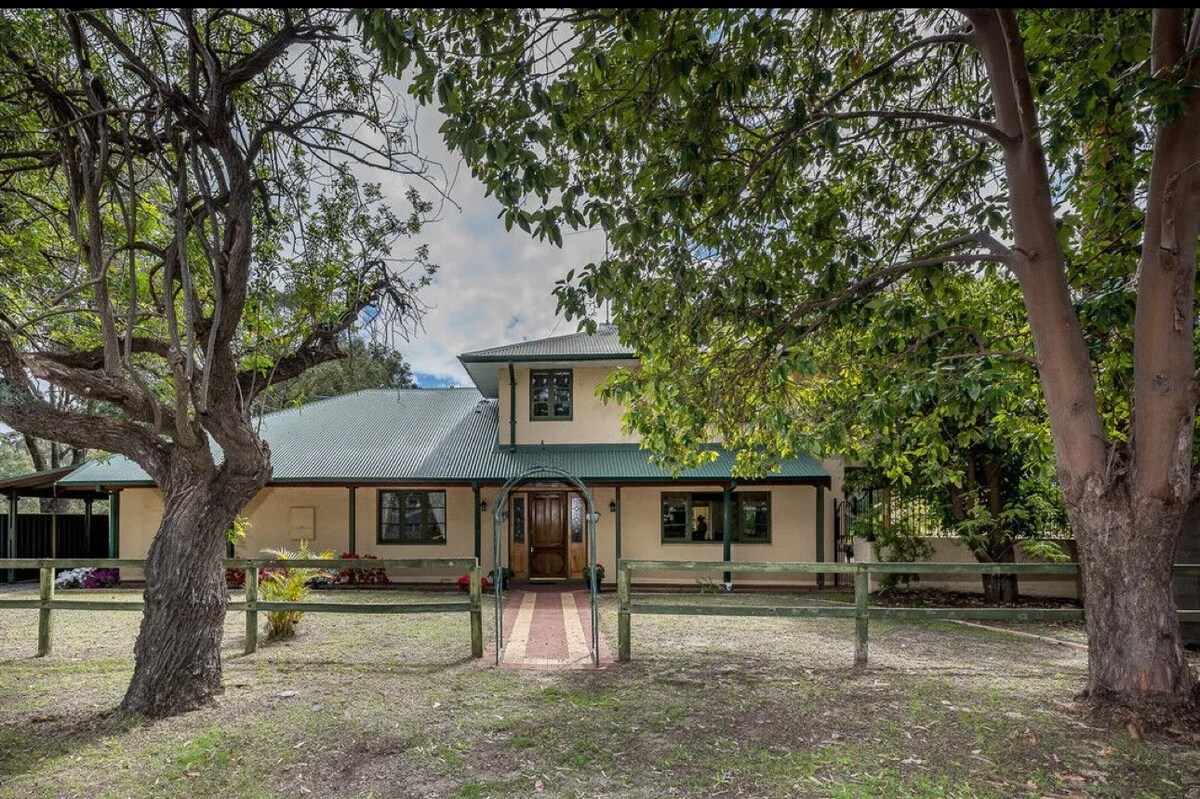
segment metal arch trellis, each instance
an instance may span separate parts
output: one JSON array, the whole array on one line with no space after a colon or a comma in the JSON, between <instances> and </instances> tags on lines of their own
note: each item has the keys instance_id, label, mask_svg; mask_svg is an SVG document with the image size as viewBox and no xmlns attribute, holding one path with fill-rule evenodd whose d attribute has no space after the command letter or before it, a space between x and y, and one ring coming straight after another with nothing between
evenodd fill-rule
<instances>
[{"instance_id":1,"label":"metal arch trellis","mask_svg":"<svg viewBox=\"0 0 1200 799\"><path fill-rule=\"evenodd\" d=\"M588 581L590 601L591 633L590 646L593 664L599 667L598 582L594 577L597 558L596 532L599 515L595 509L591 492L578 477L560 468L551 466L534 466L509 479L503 486L495 501L493 540L494 544L494 573L496 577L493 583L495 598L495 664L499 665L501 648L503 644L502 565L503 538L501 529L508 516L507 507L508 496L515 487L528 480L548 477L560 479L570 483L582 494L587 507L588 537L588 574L593 576Z\"/></svg>"}]
</instances>

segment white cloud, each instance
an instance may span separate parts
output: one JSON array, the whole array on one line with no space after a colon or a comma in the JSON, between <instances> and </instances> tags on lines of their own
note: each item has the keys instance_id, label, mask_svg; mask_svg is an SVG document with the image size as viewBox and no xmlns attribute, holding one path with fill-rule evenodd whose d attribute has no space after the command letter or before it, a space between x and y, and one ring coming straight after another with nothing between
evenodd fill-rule
<instances>
[{"instance_id":1,"label":"white cloud","mask_svg":"<svg viewBox=\"0 0 1200 799\"><path fill-rule=\"evenodd\" d=\"M605 239L601 231L565 232L563 249L536 240L518 228L506 232L500 218L501 204L484 194L483 185L471 176L456 154L449 153L437 130L444 118L434 109L423 108L416 119L421 153L442 165L450 175L458 174L450 196L462 210L447 202L438 221L425 227L419 239L430 245L430 259L441 266L433 284L421 293L429 308L422 327L409 342L395 342L415 372L469 386L469 379L455 357L463 352L574 331L576 325L555 315L554 283L572 269L603 257ZM384 179L384 190L403 209L407 182L397 175Z\"/></svg>"}]
</instances>

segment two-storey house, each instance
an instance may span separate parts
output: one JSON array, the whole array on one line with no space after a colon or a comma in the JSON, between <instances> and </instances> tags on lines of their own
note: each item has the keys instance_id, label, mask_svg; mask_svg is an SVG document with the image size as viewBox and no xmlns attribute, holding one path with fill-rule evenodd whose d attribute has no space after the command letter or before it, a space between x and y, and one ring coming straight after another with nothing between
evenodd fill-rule
<instances>
[{"instance_id":1,"label":"two-storey house","mask_svg":"<svg viewBox=\"0 0 1200 799\"><path fill-rule=\"evenodd\" d=\"M465 353L459 358L475 385L470 388L363 391L263 416L260 430L272 449L274 476L243 512L250 522L248 535L236 544L236 556L255 556L264 548L294 548L304 539L315 549L403 558L478 557L486 570L494 566L494 529L501 530L501 562L514 570L517 580L581 581L589 535L583 498L568 481L533 477L511 489L500 526L494 524L497 498L504 483L541 465L558 468L585 483L600 514L596 529L598 561L611 567L621 557L685 560L833 561L831 471L806 455L787 461L768 480L739 482L730 475L734 457L719 448L717 460L675 477L652 464L636 439L621 432L622 408L599 399L596 389L613 369L638 367L633 352L621 345L612 326L602 326L595 335L579 333ZM124 457L89 463L63 481L113 491L121 557L144 558L162 516L161 496L146 473ZM738 584L769 583L812 584L813 575L758 581L746 574ZM401 582L453 581L455 575L393 574ZM657 574L655 581L694 584L696 574Z\"/></svg>"}]
</instances>

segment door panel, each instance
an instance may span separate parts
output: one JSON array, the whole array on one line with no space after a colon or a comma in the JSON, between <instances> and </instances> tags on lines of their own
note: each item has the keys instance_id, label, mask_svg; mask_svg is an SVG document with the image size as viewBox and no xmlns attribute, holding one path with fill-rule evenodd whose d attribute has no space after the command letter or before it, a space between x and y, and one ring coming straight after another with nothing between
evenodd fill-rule
<instances>
[{"instance_id":1,"label":"door panel","mask_svg":"<svg viewBox=\"0 0 1200 799\"><path fill-rule=\"evenodd\" d=\"M512 496L510 503L509 521L510 531L510 566L513 570L515 577L523 579L529 577L529 550L527 504L527 498L522 494Z\"/></svg>"},{"instance_id":2,"label":"door panel","mask_svg":"<svg viewBox=\"0 0 1200 799\"><path fill-rule=\"evenodd\" d=\"M567 577L567 569L565 495L557 493L531 494L530 522L528 531L530 559L530 577Z\"/></svg>"},{"instance_id":3,"label":"door panel","mask_svg":"<svg viewBox=\"0 0 1200 799\"><path fill-rule=\"evenodd\" d=\"M586 506L581 495L571 494L569 500L569 517L568 521L570 574L570 578L582 578L584 568L587 562L587 538L588 530L586 520Z\"/></svg>"}]
</instances>

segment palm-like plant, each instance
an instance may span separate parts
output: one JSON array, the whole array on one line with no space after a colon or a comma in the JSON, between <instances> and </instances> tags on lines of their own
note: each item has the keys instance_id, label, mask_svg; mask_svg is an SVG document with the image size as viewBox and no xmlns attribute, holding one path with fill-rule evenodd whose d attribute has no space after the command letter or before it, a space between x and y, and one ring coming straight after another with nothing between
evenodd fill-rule
<instances>
[{"instance_id":1,"label":"palm-like plant","mask_svg":"<svg viewBox=\"0 0 1200 799\"><path fill-rule=\"evenodd\" d=\"M261 598L266 601L297 602L303 601L311 592L310 583L318 577L333 576L333 571L310 567L285 567L263 571L260 587ZM267 616L267 639L285 638L295 636L295 626L304 614L299 611L268 611ZM264 549L263 552L278 560L297 560L332 559L335 554L329 550L316 555L308 547L307 542L302 540L297 551L282 549Z\"/></svg>"}]
</instances>

